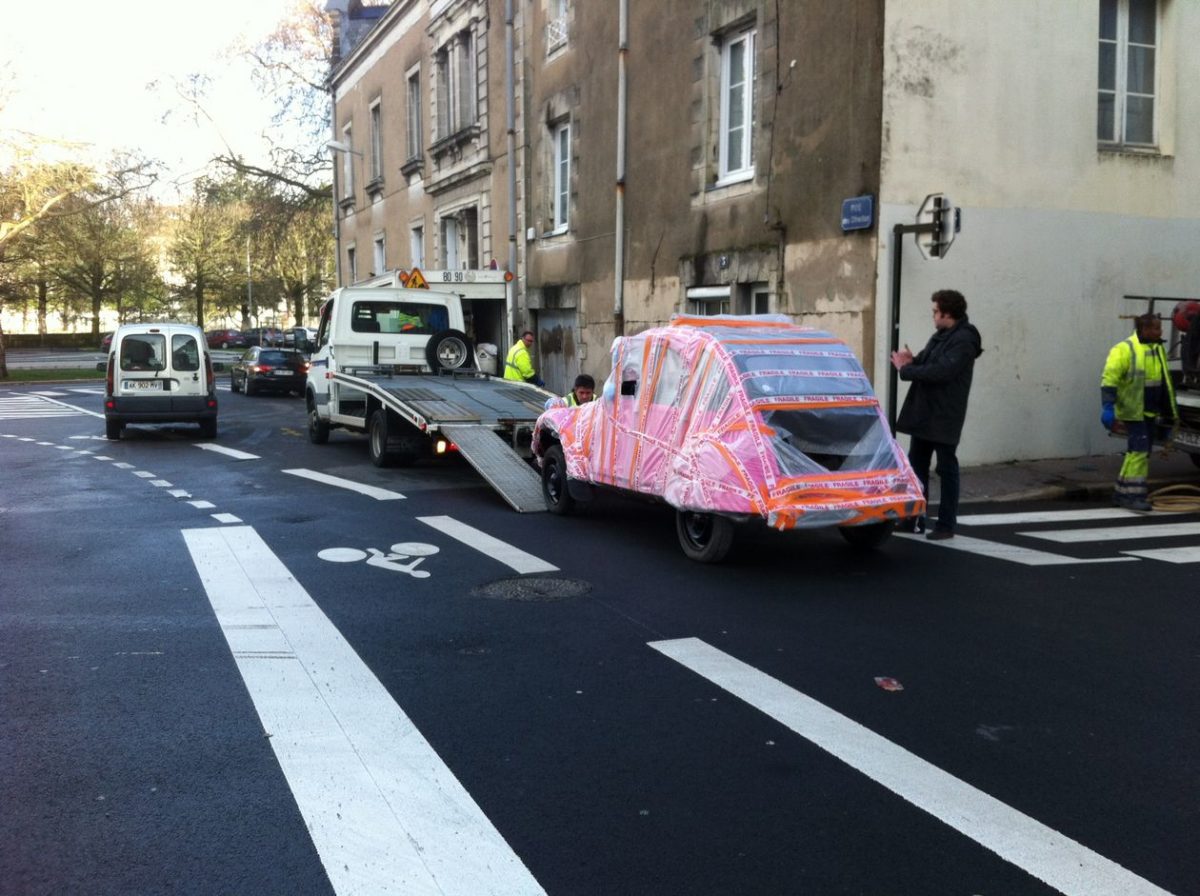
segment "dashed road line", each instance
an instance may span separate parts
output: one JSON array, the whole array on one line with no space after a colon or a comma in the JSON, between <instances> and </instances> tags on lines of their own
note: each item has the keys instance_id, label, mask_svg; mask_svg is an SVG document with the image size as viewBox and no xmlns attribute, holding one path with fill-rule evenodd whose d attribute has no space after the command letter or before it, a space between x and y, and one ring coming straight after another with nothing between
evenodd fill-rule
<instances>
[{"instance_id":1,"label":"dashed road line","mask_svg":"<svg viewBox=\"0 0 1200 896\"><path fill-rule=\"evenodd\" d=\"M502 563L522 574L557 571L559 568L535 556L523 551L480 530L462 523L448 516L416 517L421 522Z\"/></svg>"},{"instance_id":2,"label":"dashed road line","mask_svg":"<svg viewBox=\"0 0 1200 896\"><path fill-rule=\"evenodd\" d=\"M975 788L789 686L695 638L650 642L649 646L759 710L884 787L1067 896L1171 896L1167 892L1116 863Z\"/></svg>"},{"instance_id":3,"label":"dashed road line","mask_svg":"<svg viewBox=\"0 0 1200 896\"><path fill-rule=\"evenodd\" d=\"M260 459L260 456L217 444L211 443L200 443L195 446L201 449L228 456L234 459L241 460L253 460Z\"/></svg>"},{"instance_id":4,"label":"dashed road line","mask_svg":"<svg viewBox=\"0 0 1200 896\"><path fill-rule=\"evenodd\" d=\"M405 499L404 494L360 483L307 469L285 469L283 473L355 492L379 500L398 500Z\"/></svg>"}]
</instances>

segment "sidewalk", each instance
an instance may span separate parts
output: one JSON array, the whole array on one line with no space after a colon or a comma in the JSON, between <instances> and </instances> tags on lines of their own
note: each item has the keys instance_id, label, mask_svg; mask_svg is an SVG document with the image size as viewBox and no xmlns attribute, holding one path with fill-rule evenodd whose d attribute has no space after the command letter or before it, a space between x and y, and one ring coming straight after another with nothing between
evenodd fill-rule
<instances>
[{"instance_id":1,"label":"sidewalk","mask_svg":"<svg viewBox=\"0 0 1200 896\"><path fill-rule=\"evenodd\" d=\"M1023 461L961 468L961 503L1056 499L1109 500L1122 461L1124 449L1123 442L1114 441L1114 451L1109 454L1073 458ZM1157 449L1150 459L1150 490L1174 484L1200 485L1200 470L1185 451L1171 451L1165 459ZM930 492L931 503L936 503L938 493L937 476L931 473Z\"/></svg>"}]
</instances>

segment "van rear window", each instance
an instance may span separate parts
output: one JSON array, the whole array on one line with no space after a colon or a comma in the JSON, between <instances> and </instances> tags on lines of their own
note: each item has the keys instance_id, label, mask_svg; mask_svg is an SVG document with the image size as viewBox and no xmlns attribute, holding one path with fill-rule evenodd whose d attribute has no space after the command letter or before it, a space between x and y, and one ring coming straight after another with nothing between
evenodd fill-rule
<instances>
[{"instance_id":1,"label":"van rear window","mask_svg":"<svg viewBox=\"0 0 1200 896\"><path fill-rule=\"evenodd\" d=\"M119 362L121 371L157 371L165 368L165 338L160 334L133 334L125 337L121 345Z\"/></svg>"},{"instance_id":2,"label":"van rear window","mask_svg":"<svg viewBox=\"0 0 1200 896\"><path fill-rule=\"evenodd\" d=\"M196 340L191 335L177 334L172 337L172 365L176 371L197 371L200 367L200 354Z\"/></svg>"}]
</instances>

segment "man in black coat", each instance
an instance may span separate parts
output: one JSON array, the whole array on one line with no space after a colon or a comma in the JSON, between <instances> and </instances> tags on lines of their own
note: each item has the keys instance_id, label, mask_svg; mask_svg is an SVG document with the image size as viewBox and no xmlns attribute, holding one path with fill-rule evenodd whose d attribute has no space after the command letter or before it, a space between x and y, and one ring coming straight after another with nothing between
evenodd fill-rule
<instances>
[{"instance_id":1,"label":"man in black coat","mask_svg":"<svg viewBox=\"0 0 1200 896\"><path fill-rule=\"evenodd\" d=\"M955 290L939 290L932 295L932 310L935 332L924 349L914 357L908 347L892 353L891 360L901 379L912 382L897 420L897 430L911 435L909 458L928 498L930 463L935 452L941 489L937 521L926 537L931 540L941 540L953 537L960 489L959 466L956 453L966 413L975 360L982 352L980 333L967 319L965 298Z\"/></svg>"}]
</instances>

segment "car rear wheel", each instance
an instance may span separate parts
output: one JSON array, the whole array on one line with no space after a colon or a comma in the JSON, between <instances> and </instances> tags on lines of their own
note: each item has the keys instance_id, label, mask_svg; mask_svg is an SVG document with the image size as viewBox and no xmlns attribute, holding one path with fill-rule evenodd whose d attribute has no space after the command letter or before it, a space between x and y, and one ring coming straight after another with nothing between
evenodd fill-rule
<instances>
[{"instance_id":1,"label":"car rear wheel","mask_svg":"<svg viewBox=\"0 0 1200 896\"><path fill-rule=\"evenodd\" d=\"M726 517L713 514L676 510L676 529L680 545L686 556L695 561L705 563L717 563L724 559L732 545L734 532L734 522Z\"/></svg>"},{"instance_id":2,"label":"car rear wheel","mask_svg":"<svg viewBox=\"0 0 1200 896\"><path fill-rule=\"evenodd\" d=\"M213 418L200 421L200 433L203 438L211 439L217 437L218 431L217 420Z\"/></svg>"},{"instance_id":3,"label":"car rear wheel","mask_svg":"<svg viewBox=\"0 0 1200 896\"><path fill-rule=\"evenodd\" d=\"M124 423L116 420L106 419L106 438L109 440L120 440L122 436L125 425Z\"/></svg>"},{"instance_id":4,"label":"car rear wheel","mask_svg":"<svg viewBox=\"0 0 1200 896\"><path fill-rule=\"evenodd\" d=\"M890 521L881 522L858 526L845 526L838 529L844 539L853 547L863 549L876 548L889 538L894 529L894 523Z\"/></svg>"},{"instance_id":5,"label":"car rear wheel","mask_svg":"<svg viewBox=\"0 0 1200 896\"><path fill-rule=\"evenodd\" d=\"M564 515L572 513L577 508L577 503L570 493L564 454L560 445L555 444L549 447L543 456L541 478L543 498L547 510L553 514Z\"/></svg>"}]
</instances>

